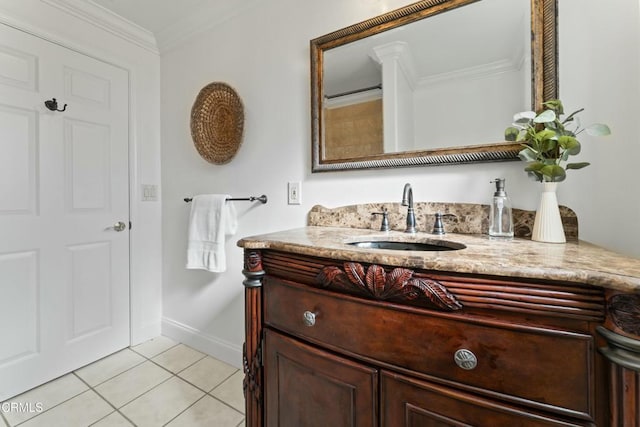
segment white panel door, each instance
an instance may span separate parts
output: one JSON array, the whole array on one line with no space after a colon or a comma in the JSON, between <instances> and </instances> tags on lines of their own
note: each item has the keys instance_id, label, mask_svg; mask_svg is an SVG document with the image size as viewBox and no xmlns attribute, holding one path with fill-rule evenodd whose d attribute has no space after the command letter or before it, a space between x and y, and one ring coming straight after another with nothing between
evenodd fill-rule
<instances>
[{"instance_id":1,"label":"white panel door","mask_svg":"<svg viewBox=\"0 0 640 427\"><path fill-rule=\"evenodd\" d=\"M129 345L128 75L126 71L0 24L0 337L0 401L52 379ZM56 97L60 109L67 104L65 112L52 112L45 107L44 101ZM121 231L116 231L116 222L122 222L127 226Z\"/></svg>"}]
</instances>

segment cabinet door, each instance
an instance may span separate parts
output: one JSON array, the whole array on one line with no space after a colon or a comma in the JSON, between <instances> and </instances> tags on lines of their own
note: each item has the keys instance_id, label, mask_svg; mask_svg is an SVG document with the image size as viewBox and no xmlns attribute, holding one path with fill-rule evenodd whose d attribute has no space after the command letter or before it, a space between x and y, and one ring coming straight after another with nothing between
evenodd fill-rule
<instances>
[{"instance_id":1,"label":"cabinet door","mask_svg":"<svg viewBox=\"0 0 640 427\"><path fill-rule=\"evenodd\" d=\"M588 421L568 421L537 413L533 413L519 408L475 396L449 388L386 371L381 371L381 427L510 427L589 426L595 425Z\"/></svg>"},{"instance_id":2,"label":"cabinet door","mask_svg":"<svg viewBox=\"0 0 640 427\"><path fill-rule=\"evenodd\" d=\"M265 333L264 362L266 427L312 427L377 426L378 377L377 370L367 366L332 354L267 329Z\"/></svg>"}]
</instances>

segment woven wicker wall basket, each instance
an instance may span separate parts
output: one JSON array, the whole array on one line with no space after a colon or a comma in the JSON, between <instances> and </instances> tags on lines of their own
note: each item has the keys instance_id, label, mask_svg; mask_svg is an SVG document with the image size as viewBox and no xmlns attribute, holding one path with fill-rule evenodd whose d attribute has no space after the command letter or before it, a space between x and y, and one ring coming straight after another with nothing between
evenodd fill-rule
<instances>
[{"instance_id":1,"label":"woven wicker wall basket","mask_svg":"<svg viewBox=\"0 0 640 427\"><path fill-rule=\"evenodd\" d=\"M244 115L242 101L234 89L225 83L219 82L213 82L204 87L197 96L191 111L191 135L198 153L208 162L221 165L230 162L237 152L242 142L244 123Z\"/></svg>"}]
</instances>

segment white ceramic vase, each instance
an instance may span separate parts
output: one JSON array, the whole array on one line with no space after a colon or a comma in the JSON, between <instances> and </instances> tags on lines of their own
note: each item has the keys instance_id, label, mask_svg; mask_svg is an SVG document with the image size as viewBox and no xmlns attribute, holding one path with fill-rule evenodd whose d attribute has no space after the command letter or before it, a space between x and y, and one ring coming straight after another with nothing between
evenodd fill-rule
<instances>
[{"instance_id":1,"label":"white ceramic vase","mask_svg":"<svg viewBox=\"0 0 640 427\"><path fill-rule=\"evenodd\" d=\"M566 240L561 218L556 194L557 186L557 182L544 182L539 207L536 213L533 231L531 239L538 242L559 243L565 243Z\"/></svg>"}]
</instances>

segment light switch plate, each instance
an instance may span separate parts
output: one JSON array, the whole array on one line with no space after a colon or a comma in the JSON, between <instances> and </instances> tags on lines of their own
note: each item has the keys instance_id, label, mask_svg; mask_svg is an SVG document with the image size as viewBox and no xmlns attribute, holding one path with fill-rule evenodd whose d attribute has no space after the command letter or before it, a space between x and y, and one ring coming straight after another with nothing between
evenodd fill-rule
<instances>
[{"instance_id":1,"label":"light switch plate","mask_svg":"<svg viewBox=\"0 0 640 427\"><path fill-rule=\"evenodd\" d=\"M158 201L158 187L157 185L147 184L143 184L142 187L142 201Z\"/></svg>"},{"instance_id":2,"label":"light switch plate","mask_svg":"<svg viewBox=\"0 0 640 427\"><path fill-rule=\"evenodd\" d=\"M300 180L295 182L288 182L288 205L301 205L301 184Z\"/></svg>"}]
</instances>

